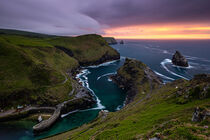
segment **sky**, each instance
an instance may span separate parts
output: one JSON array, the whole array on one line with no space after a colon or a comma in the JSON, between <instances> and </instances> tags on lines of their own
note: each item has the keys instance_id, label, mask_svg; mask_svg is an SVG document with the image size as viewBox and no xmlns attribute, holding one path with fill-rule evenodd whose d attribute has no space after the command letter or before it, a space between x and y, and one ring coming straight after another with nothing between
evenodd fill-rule
<instances>
[{"instance_id":1,"label":"sky","mask_svg":"<svg viewBox=\"0 0 210 140\"><path fill-rule=\"evenodd\" d=\"M91 34L93 33L100 34L104 36L112 36L116 38L127 39L210 39L210 0L0 0L0 28L16 29L42 33L51 34L72 36L73 35Z\"/></svg>"}]
</instances>

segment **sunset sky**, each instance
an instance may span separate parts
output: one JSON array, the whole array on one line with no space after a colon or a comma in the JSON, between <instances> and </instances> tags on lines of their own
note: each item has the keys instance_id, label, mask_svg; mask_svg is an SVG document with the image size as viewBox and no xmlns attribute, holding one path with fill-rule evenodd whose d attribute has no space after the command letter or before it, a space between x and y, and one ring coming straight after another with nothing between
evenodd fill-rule
<instances>
[{"instance_id":1,"label":"sunset sky","mask_svg":"<svg viewBox=\"0 0 210 140\"><path fill-rule=\"evenodd\" d=\"M0 28L20 29L21 30L31 31L43 33L61 35L77 35L95 33L105 36L112 36L116 38L129 39L210 39L210 0L0 0Z\"/></svg>"}]
</instances>

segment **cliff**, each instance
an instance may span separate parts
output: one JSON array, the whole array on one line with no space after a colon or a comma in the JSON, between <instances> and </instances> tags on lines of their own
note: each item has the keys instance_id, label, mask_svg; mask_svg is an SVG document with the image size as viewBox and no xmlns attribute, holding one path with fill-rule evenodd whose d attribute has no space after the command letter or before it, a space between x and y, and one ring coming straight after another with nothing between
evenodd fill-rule
<instances>
[{"instance_id":1,"label":"cliff","mask_svg":"<svg viewBox=\"0 0 210 140\"><path fill-rule=\"evenodd\" d=\"M128 98L132 97L129 104L119 111L106 113L108 112L101 111L99 117L95 120L76 129L48 138L49 139L64 139L71 138L72 140L79 139L121 139L125 140L132 139L169 139L173 140L180 139L209 139L210 107L210 75L205 74L197 75L192 80L188 81L182 79L163 85L160 79L144 64L136 60L126 59L125 64L118 70L117 75L113 77L118 85L128 91L127 94Z\"/></svg>"},{"instance_id":2,"label":"cliff","mask_svg":"<svg viewBox=\"0 0 210 140\"><path fill-rule=\"evenodd\" d=\"M114 37L104 37L104 38L109 45L113 45L117 44L117 42Z\"/></svg>"},{"instance_id":3,"label":"cliff","mask_svg":"<svg viewBox=\"0 0 210 140\"><path fill-rule=\"evenodd\" d=\"M0 75L0 109L4 110L11 109L11 106L15 108L19 105L46 106L55 106L60 103L74 98L75 92L70 97L69 94L73 89L72 85L74 82L73 77L69 77L75 70L81 66L96 65L108 61L118 59L120 58L119 53L108 45L108 43L99 35L93 34L74 37L56 36L39 34L35 33L13 30L0 29Z\"/></svg>"}]
</instances>

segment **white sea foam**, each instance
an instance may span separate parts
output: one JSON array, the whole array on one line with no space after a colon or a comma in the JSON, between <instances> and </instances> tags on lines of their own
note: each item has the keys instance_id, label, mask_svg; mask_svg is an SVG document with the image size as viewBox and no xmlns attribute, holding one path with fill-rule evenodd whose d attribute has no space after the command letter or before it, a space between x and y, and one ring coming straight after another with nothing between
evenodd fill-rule
<instances>
[{"instance_id":1,"label":"white sea foam","mask_svg":"<svg viewBox=\"0 0 210 140\"><path fill-rule=\"evenodd\" d=\"M63 114L62 113L61 118L63 118L71 114L78 112L80 110L77 110L69 112L65 114Z\"/></svg>"},{"instance_id":2,"label":"white sea foam","mask_svg":"<svg viewBox=\"0 0 210 140\"><path fill-rule=\"evenodd\" d=\"M116 74L116 72L111 72L113 73L108 73L100 76L96 78L98 79L96 80L98 80L103 77Z\"/></svg>"},{"instance_id":3,"label":"white sea foam","mask_svg":"<svg viewBox=\"0 0 210 140\"><path fill-rule=\"evenodd\" d=\"M97 65L96 65L85 67L83 68L97 68L103 66L107 66L121 60L123 60L127 57L121 56L120 59L107 62Z\"/></svg>"},{"instance_id":4,"label":"white sea foam","mask_svg":"<svg viewBox=\"0 0 210 140\"><path fill-rule=\"evenodd\" d=\"M118 111L124 106L120 105L114 110Z\"/></svg>"},{"instance_id":5,"label":"white sea foam","mask_svg":"<svg viewBox=\"0 0 210 140\"><path fill-rule=\"evenodd\" d=\"M107 66L116 62L120 60L118 59L119 60L115 60L107 62L97 65L89 66L85 68L97 68L103 66Z\"/></svg>"},{"instance_id":6,"label":"white sea foam","mask_svg":"<svg viewBox=\"0 0 210 140\"><path fill-rule=\"evenodd\" d=\"M172 64L172 61L170 59L166 59L162 61L161 64L164 69L168 72L171 73L171 74L184 79L189 80L189 79L185 77L175 73L169 70L166 66L166 64Z\"/></svg>"},{"instance_id":7,"label":"white sea foam","mask_svg":"<svg viewBox=\"0 0 210 140\"><path fill-rule=\"evenodd\" d=\"M154 71L157 75L165 79L171 80L173 80L171 81L176 80L172 78L164 75L156 71Z\"/></svg>"},{"instance_id":8,"label":"white sea foam","mask_svg":"<svg viewBox=\"0 0 210 140\"><path fill-rule=\"evenodd\" d=\"M82 72L78 74L77 73L76 78L79 78L79 81L83 83L81 84L92 92L91 93L95 96L97 103L97 107L95 108L100 109L104 109L105 108L101 103L100 99L96 96L94 92L89 86L88 79L87 75L91 73L87 70L89 69L85 69L81 71Z\"/></svg>"},{"instance_id":9,"label":"white sea foam","mask_svg":"<svg viewBox=\"0 0 210 140\"><path fill-rule=\"evenodd\" d=\"M111 82L113 80L109 78L108 77L108 81Z\"/></svg>"}]
</instances>

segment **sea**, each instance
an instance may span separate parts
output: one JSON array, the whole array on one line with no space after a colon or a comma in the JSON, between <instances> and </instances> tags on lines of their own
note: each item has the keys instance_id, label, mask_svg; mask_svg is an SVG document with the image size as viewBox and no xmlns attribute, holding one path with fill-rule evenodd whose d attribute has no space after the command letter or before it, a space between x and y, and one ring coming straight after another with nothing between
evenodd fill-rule
<instances>
[{"instance_id":1,"label":"sea","mask_svg":"<svg viewBox=\"0 0 210 140\"><path fill-rule=\"evenodd\" d=\"M174 80L182 78L188 80L192 79L194 75L202 73L210 73L210 40L124 40L124 44L110 45L119 52L121 56L120 60L117 60L101 64L101 65L85 67L83 69L77 76L80 80L84 86L90 90L94 96L97 102L93 108L78 111L78 112L67 114L62 114L62 118L49 130L37 136L33 135L32 127L37 123L30 121L24 120L20 120L2 123L0 123L0 139L9 140L31 140L44 138L53 135L67 131L75 128L92 121L97 117L100 110L106 110L110 112L114 112L119 110L123 108L126 96L126 92L118 87L109 77L111 75L116 74L118 68L123 65L126 58L132 58L141 61L150 67L165 83L174 81ZM172 64L171 60L173 55L175 51L179 51L183 55L185 56L189 63L189 67L178 67Z\"/></svg>"}]
</instances>

